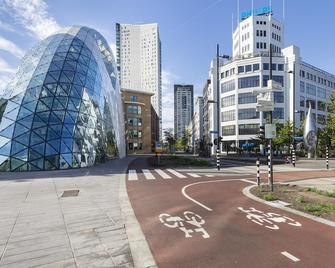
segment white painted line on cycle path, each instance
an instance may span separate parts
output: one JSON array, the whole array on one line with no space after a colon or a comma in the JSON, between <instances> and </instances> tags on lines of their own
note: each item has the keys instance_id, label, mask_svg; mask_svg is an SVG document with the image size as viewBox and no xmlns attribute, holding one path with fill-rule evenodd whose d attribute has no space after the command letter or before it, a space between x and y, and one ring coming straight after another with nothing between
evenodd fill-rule
<instances>
[{"instance_id":1,"label":"white painted line on cycle path","mask_svg":"<svg viewBox=\"0 0 335 268\"><path fill-rule=\"evenodd\" d=\"M152 180L156 179L148 169L142 169L142 173L143 173L147 180Z\"/></svg>"},{"instance_id":2,"label":"white painted line on cycle path","mask_svg":"<svg viewBox=\"0 0 335 268\"><path fill-rule=\"evenodd\" d=\"M294 262L299 262L300 260L300 259L294 256L288 252L287 251L284 251L280 253Z\"/></svg>"},{"instance_id":3,"label":"white painted line on cycle path","mask_svg":"<svg viewBox=\"0 0 335 268\"><path fill-rule=\"evenodd\" d=\"M192 177L197 178L202 177L198 175L193 173L185 173L188 175Z\"/></svg>"},{"instance_id":4,"label":"white painted line on cycle path","mask_svg":"<svg viewBox=\"0 0 335 268\"><path fill-rule=\"evenodd\" d=\"M164 179L171 179L171 176L170 176L162 170L160 169L155 169L156 172Z\"/></svg>"},{"instance_id":5,"label":"white painted line on cycle path","mask_svg":"<svg viewBox=\"0 0 335 268\"><path fill-rule=\"evenodd\" d=\"M136 170L129 170L128 173L128 180L131 181L138 180L138 176L137 175Z\"/></svg>"},{"instance_id":6,"label":"white painted line on cycle path","mask_svg":"<svg viewBox=\"0 0 335 268\"><path fill-rule=\"evenodd\" d=\"M186 198L198 205L209 211L211 211L213 210L200 202L194 199L187 194L186 195L186 190L188 187L200 184L213 183L221 182L236 181L240 181L243 179L224 179L222 180L217 180L203 181L189 184L183 187L181 191L185 198Z\"/></svg>"},{"instance_id":7,"label":"white painted line on cycle path","mask_svg":"<svg viewBox=\"0 0 335 268\"><path fill-rule=\"evenodd\" d=\"M256 186L257 183L253 181L246 179L242 179L240 180L248 183L255 184Z\"/></svg>"},{"instance_id":8,"label":"white painted line on cycle path","mask_svg":"<svg viewBox=\"0 0 335 268\"><path fill-rule=\"evenodd\" d=\"M168 171L179 178L185 178L187 177L182 174L172 169L165 169Z\"/></svg>"}]
</instances>

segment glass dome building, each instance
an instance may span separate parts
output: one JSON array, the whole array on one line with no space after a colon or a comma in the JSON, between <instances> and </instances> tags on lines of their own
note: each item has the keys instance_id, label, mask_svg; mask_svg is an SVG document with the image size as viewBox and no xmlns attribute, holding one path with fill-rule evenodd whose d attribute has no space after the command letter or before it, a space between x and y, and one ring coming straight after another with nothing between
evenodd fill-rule
<instances>
[{"instance_id":1,"label":"glass dome building","mask_svg":"<svg viewBox=\"0 0 335 268\"><path fill-rule=\"evenodd\" d=\"M44 170L75 168L90 166L104 161L109 157L125 157L123 108L120 89L117 77L117 71L112 52L106 41L101 34L91 28L73 26L62 30L42 41L25 55L17 73L0 98L0 171L21 171Z\"/></svg>"}]
</instances>

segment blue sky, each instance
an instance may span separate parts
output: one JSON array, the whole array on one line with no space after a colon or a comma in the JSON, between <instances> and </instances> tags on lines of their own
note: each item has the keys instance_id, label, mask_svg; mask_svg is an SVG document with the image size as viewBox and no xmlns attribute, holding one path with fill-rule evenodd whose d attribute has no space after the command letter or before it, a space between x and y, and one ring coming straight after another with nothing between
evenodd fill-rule
<instances>
[{"instance_id":1,"label":"blue sky","mask_svg":"<svg viewBox=\"0 0 335 268\"><path fill-rule=\"evenodd\" d=\"M232 14L234 13L234 23L236 27L237 0L103 0L59 0L55 1L33 0L0 0L0 90L4 88L9 79L14 75L24 53L39 40L44 38L61 27L71 25L85 25L96 29L102 33L113 47L115 43L115 22L128 23L148 23L155 22L159 23L162 46L163 90L163 127L173 127L173 83L180 83L195 84L195 95L201 95L202 87L207 77L211 58L215 55L216 43L220 44L223 53L231 54L231 42ZM335 1L329 0L310 1L296 0L285 0L285 46L295 44L301 48L301 55L305 61L335 74L335 54L333 53L335 41L334 28L334 19ZM274 15L277 19L282 19L282 0L272 0ZM252 0L240 0L240 11L251 9ZM269 5L269 0L254 0L255 8Z\"/></svg>"}]
</instances>

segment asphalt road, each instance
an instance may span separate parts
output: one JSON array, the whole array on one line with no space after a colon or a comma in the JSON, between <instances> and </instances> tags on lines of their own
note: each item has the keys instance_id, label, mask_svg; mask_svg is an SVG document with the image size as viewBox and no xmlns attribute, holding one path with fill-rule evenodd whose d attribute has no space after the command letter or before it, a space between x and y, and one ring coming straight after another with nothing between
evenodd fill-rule
<instances>
[{"instance_id":1,"label":"asphalt road","mask_svg":"<svg viewBox=\"0 0 335 268\"><path fill-rule=\"evenodd\" d=\"M252 200L243 195L242 189L253 182L246 180L249 176L222 176L199 174L188 172L176 172L170 169L165 170L155 170L148 167L145 158L135 160L129 167L130 173L127 177L127 191L134 210L155 259L159 267L288 267L334 267L335 261L335 228L265 205ZM281 180L286 180L284 175Z\"/></svg>"}]
</instances>

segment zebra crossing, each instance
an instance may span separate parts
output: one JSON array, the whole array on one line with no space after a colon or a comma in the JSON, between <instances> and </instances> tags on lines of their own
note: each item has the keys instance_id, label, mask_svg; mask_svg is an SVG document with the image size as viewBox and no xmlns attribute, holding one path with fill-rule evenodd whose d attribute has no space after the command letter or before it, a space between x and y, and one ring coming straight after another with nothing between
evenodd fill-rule
<instances>
[{"instance_id":1,"label":"zebra crossing","mask_svg":"<svg viewBox=\"0 0 335 268\"><path fill-rule=\"evenodd\" d=\"M137 181L144 177L145 180L149 180L164 179L164 180L176 178L178 179L191 178L201 178L201 175L193 173L186 173L186 175L183 174L173 169L164 169L166 170L158 169L151 169L153 170L145 169L138 170L132 169L131 168L128 172L128 181Z\"/></svg>"}]
</instances>

